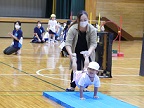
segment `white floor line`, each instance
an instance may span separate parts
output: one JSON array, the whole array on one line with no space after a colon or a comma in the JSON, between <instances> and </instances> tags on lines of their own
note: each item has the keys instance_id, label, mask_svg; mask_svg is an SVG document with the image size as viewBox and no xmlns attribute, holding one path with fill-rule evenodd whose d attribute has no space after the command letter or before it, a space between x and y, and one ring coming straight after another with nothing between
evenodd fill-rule
<instances>
[{"instance_id":1,"label":"white floor line","mask_svg":"<svg viewBox=\"0 0 144 108\"><path fill-rule=\"evenodd\" d=\"M130 75L111 75L114 76L118 76L125 77L129 77L134 76L135 77L139 77L139 75L132 75L128 74Z\"/></svg>"},{"instance_id":2,"label":"white floor line","mask_svg":"<svg viewBox=\"0 0 144 108\"><path fill-rule=\"evenodd\" d=\"M12 75L19 76L27 76L31 75L38 76L36 75L45 76L58 76L65 75L69 76L71 74L41 74L38 72L35 74L20 74L16 73L10 74L0 74L0 76L14 76ZM112 75L113 77L116 76L115 77L117 76L120 77L118 76L123 77L129 77L134 76L135 77L139 77L139 75Z\"/></svg>"},{"instance_id":3,"label":"white floor line","mask_svg":"<svg viewBox=\"0 0 144 108\"><path fill-rule=\"evenodd\" d=\"M70 81L71 80L67 80L68 76L64 79L65 78L58 78L50 77L49 75L47 76L44 74L39 73L44 70L48 70L48 68L43 68L45 69L41 69L37 71L36 70L36 74L40 76L49 78L53 79L58 80ZM49 67L49 69L50 69L50 68ZM60 74L59 75L60 77ZM64 73L64 75L65 75L65 74Z\"/></svg>"},{"instance_id":4,"label":"white floor line","mask_svg":"<svg viewBox=\"0 0 144 108\"><path fill-rule=\"evenodd\" d=\"M122 69L126 69L135 70L139 70L139 68L130 68L118 67L112 67L112 69L118 69L116 68Z\"/></svg>"},{"instance_id":5,"label":"white floor line","mask_svg":"<svg viewBox=\"0 0 144 108\"><path fill-rule=\"evenodd\" d=\"M120 84L108 83L100 83L104 85L108 85L121 86L144 86L144 85L136 84Z\"/></svg>"},{"instance_id":6,"label":"white floor line","mask_svg":"<svg viewBox=\"0 0 144 108\"><path fill-rule=\"evenodd\" d=\"M37 74L22 74L15 73L11 74L0 74L0 76L27 76L32 75L37 76Z\"/></svg>"}]
</instances>

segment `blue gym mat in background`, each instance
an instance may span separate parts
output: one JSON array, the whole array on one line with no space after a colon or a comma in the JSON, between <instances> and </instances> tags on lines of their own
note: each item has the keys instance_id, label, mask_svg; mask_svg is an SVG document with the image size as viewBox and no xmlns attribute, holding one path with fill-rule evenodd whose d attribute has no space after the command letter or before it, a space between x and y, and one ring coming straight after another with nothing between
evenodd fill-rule
<instances>
[{"instance_id":1,"label":"blue gym mat in background","mask_svg":"<svg viewBox=\"0 0 144 108\"><path fill-rule=\"evenodd\" d=\"M49 99L57 103L66 108L138 108L138 107L127 103L112 97L101 93L99 91L98 94L99 98L98 99L94 99L93 96L93 92L84 92L84 97L87 99L83 100L80 100L79 96L79 92L43 92L43 96L44 96Z\"/></svg>"}]
</instances>

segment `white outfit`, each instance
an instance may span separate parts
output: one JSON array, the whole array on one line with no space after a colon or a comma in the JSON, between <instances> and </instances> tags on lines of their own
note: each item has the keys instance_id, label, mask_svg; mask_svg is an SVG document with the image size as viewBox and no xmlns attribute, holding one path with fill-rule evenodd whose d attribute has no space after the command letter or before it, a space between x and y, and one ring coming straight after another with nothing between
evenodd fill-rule
<instances>
[{"instance_id":1,"label":"white outfit","mask_svg":"<svg viewBox=\"0 0 144 108\"><path fill-rule=\"evenodd\" d=\"M48 39L49 39L49 33L47 32L46 31L43 37L43 40Z\"/></svg>"},{"instance_id":2,"label":"white outfit","mask_svg":"<svg viewBox=\"0 0 144 108\"><path fill-rule=\"evenodd\" d=\"M74 83L78 86L77 87L83 86L85 88L90 85L94 85L94 87L100 87L100 80L98 76L96 75L95 74L94 80L92 83L89 77L87 72L83 73L82 71L76 71L74 75L75 75L74 78L73 82L74 81L76 82Z\"/></svg>"},{"instance_id":3,"label":"white outfit","mask_svg":"<svg viewBox=\"0 0 144 108\"><path fill-rule=\"evenodd\" d=\"M100 27L97 23L96 25L96 30L97 32L100 28L100 31L104 32L105 30L104 26L101 26L101 29Z\"/></svg>"},{"instance_id":4,"label":"white outfit","mask_svg":"<svg viewBox=\"0 0 144 108\"><path fill-rule=\"evenodd\" d=\"M56 31L57 21L55 20L49 20L48 25L49 26L51 27L49 29L55 33Z\"/></svg>"}]
</instances>

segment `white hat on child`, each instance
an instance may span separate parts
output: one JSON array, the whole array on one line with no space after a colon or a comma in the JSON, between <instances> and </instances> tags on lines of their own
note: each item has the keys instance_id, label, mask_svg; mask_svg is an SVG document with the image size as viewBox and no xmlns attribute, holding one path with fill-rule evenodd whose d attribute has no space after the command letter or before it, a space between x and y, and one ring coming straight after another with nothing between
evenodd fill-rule
<instances>
[{"instance_id":1,"label":"white hat on child","mask_svg":"<svg viewBox=\"0 0 144 108\"><path fill-rule=\"evenodd\" d=\"M100 66L99 65L97 62L90 62L88 66L88 68L94 69L95 70L99 70Z\"/></svg>"},{"instance_id":2,"label":"white hat on child","mask_svg":"<svg viewBox=\"0 0 144 108\"><path fill-rule=\"evenodd\" d=\"M56 17L56 15L55 14L51 14L51 17Z\"/></svg>"}]
</instances>

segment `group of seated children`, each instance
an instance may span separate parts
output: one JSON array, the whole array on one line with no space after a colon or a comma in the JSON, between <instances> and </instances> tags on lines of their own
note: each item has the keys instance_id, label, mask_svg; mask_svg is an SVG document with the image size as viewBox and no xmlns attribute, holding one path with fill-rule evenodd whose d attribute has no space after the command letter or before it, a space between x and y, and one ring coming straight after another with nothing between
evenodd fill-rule
<instances>
[{"instance_id":1,"label":"group of seated children","mask_svg":"<svg viewBox=\"0 0 144 108\"><path fill-rule=\"evenodd\" d=\"M42 26L41 22L39 20L37 23L36 27L34 29L34 35L32 41L31 39L31 43L45 43L43 42L53 43L57 42L58 38L60 38L60 36L61 36L61 40L65 40L67 31L68 31L68 26L69 26L71 22L72 21L68 20L66 25L63 27L62 28L61 24L56 21L56 15L54 14L52 14L49 21L48 22L48 26L46 32ZM62 34L62 37L61 35Z\"/></svg>"},{"instance_id":2,"label":"group of seated children","mask_svg":"<svg viewBox=\"0 0 144 108\"><path fill-rule=\"evenodd\" d=\"M47 41L52 43L56 42L57 39L58 41L58 34L60 38L61 35L61 40L65 40L67 31L68 31L68 26L69 26L71 22L72 21L68 20L66 25L66 22L64 27L63 27L59 24L57 22L55 18L56 18L55 14L52 14L50 19L48 23L48 26L47 31L46 33L43 27L41 22L39 20L37 23L36 27L34 29L34 35L32 41L31 39L31 43L43 43ZM15 23L14 21L14 31L13 29L12 33L8 33L8 37L9 35L13 40L10 46L9 46L5 49L4 49L3 53L7 55L13 54L17 54L17 55L21 54L21 50L20 49L22 48L23 38L23 32L21 28L21 23L20 21L16 21Z\"/></svg>"}]
</instances>

